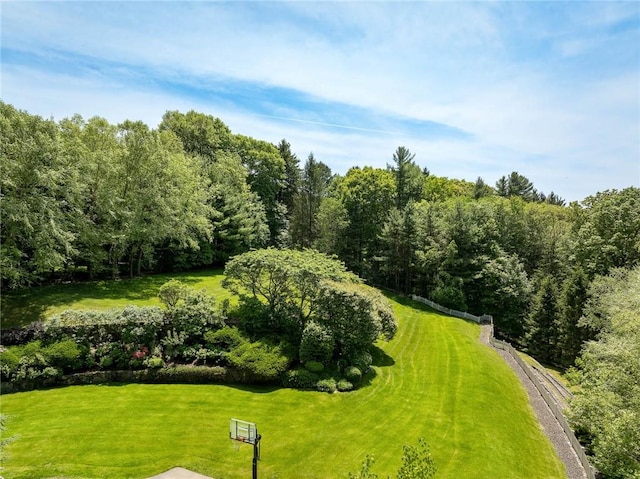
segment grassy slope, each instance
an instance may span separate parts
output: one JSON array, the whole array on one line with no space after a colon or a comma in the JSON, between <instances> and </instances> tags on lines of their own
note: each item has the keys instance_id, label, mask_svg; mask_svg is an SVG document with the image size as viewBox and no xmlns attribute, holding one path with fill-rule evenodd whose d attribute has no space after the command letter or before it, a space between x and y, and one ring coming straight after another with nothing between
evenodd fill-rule
<instances>
[{"instance_id":1,"label":"grassy slope","mask_svg":"<svg viewBox=\"0 0 640 479\"><path fill-rule=\"evenodd\" d=\"M260 477L295 478L346 477L348 471L357 471L366 453L375 455L374 471L382 477L396 473L404 444L415 444L420 435L428 439L442 478L564 478L564 469L540 429L527 402L526 394L513 373L497 354L478 342L478 326L394 301L400 325L397 337L378 351L372 384L352 393L332 395L284 389L262 389L208 385L139 385L75 387L2 396L2 412L10 415L8 434L19 438L7 448L11 459L5 462L4 478L66 477L145 478L178 465L221 479L247 477L251 467L251 447L243 446L236 452L227 437L230 416L256 422L263 437Z\"/></svg>"}]
</instances>

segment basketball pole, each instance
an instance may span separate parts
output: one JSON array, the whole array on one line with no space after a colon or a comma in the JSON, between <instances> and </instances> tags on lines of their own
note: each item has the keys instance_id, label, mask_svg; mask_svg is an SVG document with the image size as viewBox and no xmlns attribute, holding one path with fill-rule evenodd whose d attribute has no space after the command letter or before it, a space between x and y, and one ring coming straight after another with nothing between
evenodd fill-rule
<instances>
[{"instance_id":1,"label":"basketball pole","mask_svg":"<svg viewBox=\"0 0 640 479\"><path fill-rule=\"evenodd\" d=\"M254 454L253 456L253 460L252 475L253 479L258 479L258 470L259 448L259 443L261 439L261 435L257 433L256 438L256 439L253 445Z\"/></svg>"}]
</instances>

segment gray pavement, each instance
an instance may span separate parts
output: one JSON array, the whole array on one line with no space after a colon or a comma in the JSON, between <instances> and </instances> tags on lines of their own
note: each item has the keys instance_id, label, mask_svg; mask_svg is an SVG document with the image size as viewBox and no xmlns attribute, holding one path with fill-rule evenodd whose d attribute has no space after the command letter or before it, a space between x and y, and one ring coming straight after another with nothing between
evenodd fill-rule
<instances>
[{"instance_id":1,"label":"gray pavement","mask_svg":"<svg viewBox=\"0 0 640 479\"><path fill-rule=\"evenodd\" d=\"M211 479L210 477L199 474L188 470L181 467L175 467L170 470L160 474L154 476L148 479Z\"/></svg>"}]
</instances>

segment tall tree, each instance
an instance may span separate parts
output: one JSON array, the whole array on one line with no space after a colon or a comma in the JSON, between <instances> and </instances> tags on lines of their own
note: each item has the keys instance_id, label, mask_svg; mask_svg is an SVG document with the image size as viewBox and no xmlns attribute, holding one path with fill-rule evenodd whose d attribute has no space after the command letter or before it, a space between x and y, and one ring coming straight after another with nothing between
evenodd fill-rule
<instances>
[{"instance_id":1,"label":"tall tree","mask_svg":"<svg viewBox=\"0 0 640 479\"><path fill-rule=\"evenodd\" d=\"M214 250L214 261L224 262L233 256L252 249L265 247L269 236L269 232L264 207L257 194L251 191L246 180L248 173L237 154L226 152L221 152L216 155L216 161L207 167L207 173L211 182L210 191L210 202L213 208L213 216L211 220L213 227L212 233Z\"/></svg>"},{"instance_id":2,"label":"tall tree","mask_svg":"<svg viewBox=\"0 0 640 479\"><path fill-rule=\"evenodd\" d=\"M28 285L42 277L46 273L62 269L67 265L74 253L75 234L70 217L77 207L75 200L79 186L75 166L61 150L58 129L54 122L17 110L10 105L0 102L0 163L1 167L0 182L2 197L0 243L0 273L3 287L16 287Z\"/></svg>"},{"instance_id":3,"label":"tall tree","mask_svg":"<svg viewBox=\"0 0 640 479\"><path fill-rule=\"evenodd\" d=\"M559 352L557 348L558 338L558 332L557 323L559 315L558 294L558 288L555 279L551 276L546 276L541 279L536 293L533 298L531 308L527 319L525 340L528 350L538 359L551 363L557 363L559 358Z\"/></svg>"},{"instance_id":4,"label":"tall tree","mask_svg":"<svg viewBox=\"0 0 640 479\"><path fill-rule=\"evenodd\" d=\"M286 206L279 201L280 194L285 176L285 163L277 148L270 143L241 135L235 135L233 142L233 151L239 155L248 171L247 180L253 192L257 193L264 205L270 233L269 241L271 245L278 246L288 241L288 223L286 215Z\"/></svg>"},{"instance_id":5,"label":"tall tree","mask_svg":"<svg viewBox=\"0 0 640 479\"><path fill-rule=\"evenodd\" d=\"M344 235L349 222L347 212L342 202L334 197L325 197L321 201L317 216L318 235L313 247L324 253L333 254L340 250L340 242Z\"/></svg>"},{"instance_id":6,"label":"tall tree","mask_svg":"<svg viewBox=\"0 0 640 479\"><path fill-rule=\"evenodd\" d=\"M392 209L381 232L381 237L384 247L382 251L383 259L383 269L389 277L391 287L398 291L406 293L410 292L412 288L412 275L415 265L416 232L415 215L415 206L414 202L408 202L402 210Z\"/></svg>"},{"instance_id":7,"label":"tall tree","mask_svg":"<svg viewBox=\"0 0 640 479\"><path fill-rule=\"evenodd\" d=\"M523 334L527 309L531 293L531 284L523 264L516 255L509 255L501 251L497 257L488 261L479 275L479 279L482 293L480 301L482 313L490 314L494 317L496 329L499 334L512 340L518 340Z\"/></svg>"},{"instance_id":8,"label":"tall tree","mask_svg":"<svg viewBox=\"0 0 640 479\"><path fill-rule=\"evenodd\" d=\"M316 241L318 237L318 220L317 216L331 178L331 171L329 167L322 162L317 161L312 153L310 153L305 164L300 183L299 192L295 198L294 212L291 218L290 227L291 240L292 244L298 247L305 248L311 247Z\"/></svg>"},{"instance_id":9,"label":"tall tree","mask_svg":"<svg viewBox=\"0 0 640 479\"><path fill-rule=\"evenodd\" d=\"M217 152L231 149L232 134L229 128L218 118L191 110L185 114L175 111L167 111L163 116L162 121L159 126L160 131L170 130L174 132L181 141L183 145L185 152L203 157L210 162L214 160Z\"/></svg>"},{"instance_id":10,"label":"tall tree","mask_svg":"<svg viewBox=\"0 0 640 479\"><path fill-rule=\"evenodd\" d=\"M588 439L596 467L607 478L633 479L640 476L640 380L640 282L640 266L630 270L614 269L608 277L597 277L590 287L588 304L585 310L584 324L598 331L597 340L587 342L577 362L577 374L575 378L580 387L571 403L570 412L572 425Z\"/></svg>"},{"instance_id":11,"label":"tall tree","mask_svg":"<svg viewBox=\"0 0 640 479\"><path fill-rule=\"evenodd\" d=\"M504 176L500 178L496 184L496 189L499 195L509 197L514 196L518 196L522 198L526 201L535 201L538 199L537 192L534 187L532 182L524 176L514 171L507 177Z\"/></svg>"},{"instance_id":12,"label":"tall tree","mask_svg":"<svg viewBox=\"0 0 640 479\"><path fill-rule=\"evenodd\" d=\"M385 170L368 167L360 168L355 167L350 169L342 180L337 184L336 193L346 209L349 221L341 247L341 256L352 270L371 279L377 274L377 266L373 261L381 249L380 233L390 211L394 205L395 183L392 174Z\"/></svg>"},{"instance_id":13,"label":"tall tree","mask_svg":"<svg viewBox=\"0 0 640 479\"><path fill-rule=\"evenodd\" d=\"M113 244L122 233L115 226L114 221L127 205L114 193L118 187L116 172L117 164L124 154L123 145L117 138L117 127L102 118L94 117L85 122L79 115L72 118L63 120L59 124L62 147L65 153L77 167L79 177L82 178L79 203L82 214L76 223L76 254L73 262L78 266L86 266L90 277L108 271L110 264L108 260L109 246Z\"/></svg>"},{"instance_id":14,"label":"tall tree","mask_svg":"<svg viewBox=\"0 0 640 479\"><path fill-rule=\"evenodd\" d=\"M125 150L117 167L120 186L116 192L126 206L117 222L117 230L123 232L113 247L114 274L117 270L117 263L126 252L129 260L129 274L140 273L143 259L151 260L153 256L153 247L164 240L172 239L184 246L197 247L198 233L207 234L209 230L206 202L206 191L195 159L184 154L181 143L173 132L167 131L160 132L151 130L141 122L124 121L118 128Z\"/></svg>"},{"instance_id":15,"label":"tall tree","mask_svg":"<svg viewBox=\"0 0 640 479\"><path fill-rule=\"evenodd\" d=\"M284 162L285 170L285 176L282 187L280 191L279 201L287 207L287 217L290 218L293 213L295 198L298 192L301 180L301 173L299 165L299 161L296 155L292 153L290 144L283 138L277 146L280 155Z\"/></svg>"},{"instance_id":16,"label":"tall tree","mask_svg":"<svg viewBox=\"0 0 640 479\"><path fill-rule=\"evenodd\" d=\"M583 202L583 209L574 203L571 207L573 214L571 258L581 266L590 277L607 274L612 268L621 267L632 267L640 262L640 188L631 187L620 191L614 190L608 190L586 198Z\"/></svg>"},{"instance_id":17,"label":"tall tree","mask_svg":"<svg viewBox=\"0 0 640 479\"><path fill-rule=\"evenodd\" d=\"M490 196L494 194L493 189L488 185L487 185L481 177L478 177L474 185L473 196L474 199L479 199L485 197Z\"/></svg>"},{"instance_id":18,"label":"tall tree","mask_svg":"<svg viewBox=\"0 0 640 479\"><path fill-rule=\"evenodd\" d=\"M568 367L572 366L575 360L579 355L583 344L588 340L593 339L593 331L585 325L580 324L584 308L588 300L588 292L589 282L587 277L583 270L578 268L572 272L563 287L560 298L560 314L558 324L559 344L559 348L561 352L561 361L563 366Z\"/></svg>"},{"instance_id":19,"label":"tall tree","mask_svg":"<svg viewBox=\"0 0 640 479\"><path fill-rule=\"evenodd\" d=\"M415 154L412 154L409 149L403 146L399 146L393 156L394 165L387 165L387 169L392 173L395 178L396 186L396 193L395 197L397 209L402 210L409 201L420 201L424 182L424 176L418 165L414 162Z\"/></svg>"}]
</instances>

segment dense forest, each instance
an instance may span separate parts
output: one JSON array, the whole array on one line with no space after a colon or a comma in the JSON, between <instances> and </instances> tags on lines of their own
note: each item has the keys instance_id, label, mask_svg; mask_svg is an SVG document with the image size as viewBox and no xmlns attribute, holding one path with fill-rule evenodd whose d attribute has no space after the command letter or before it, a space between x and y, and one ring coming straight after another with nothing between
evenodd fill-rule
<instances>
[{"instance_id":1,"label":"dense forest","mask_svg":"<svg viewBox=\"0 0 640 479\"><path fill-rule=\"evenodd\" d=\"M3 290L27 287L49 281L118 277L222 265L238 254L264 247L318 250L335 256L369 284L405 293L414 293L459 310L494 315L497 333L523 348L542 361L568 369L578 361L578 381L591 384L598 379L597 367L629 332L633 316L637 326L638 294L637 266L640 261L640 188L600 192L568 205L556 194L538 192L530 180L517 172L506 174L492 186L480 178L473 182L434 176L404 145L389 153L388 168L354 167L339 176L311 153L302 163L285 139L277 145L232 132L220 119L197 112L167 111L156 130L134 120L115 125L100 117L47 120L0 102L0 136L2 215L0 270ZM640 444L640 408L636 405L626 409L623 429L601 432L615 425L583 420L588 417L604 417L600 411L578 402L582 415L576 418L596 450L603 446L602 461L618 457L598 441L603 434L627 444ZM632 299L623 318L609 302L626 296ZM638 471L639 451L621 455L630 470ZM634 366L640 361L636 345L623 351ZM637 366L625 384L637 383Z\"/></svg>"}]
</instances>

